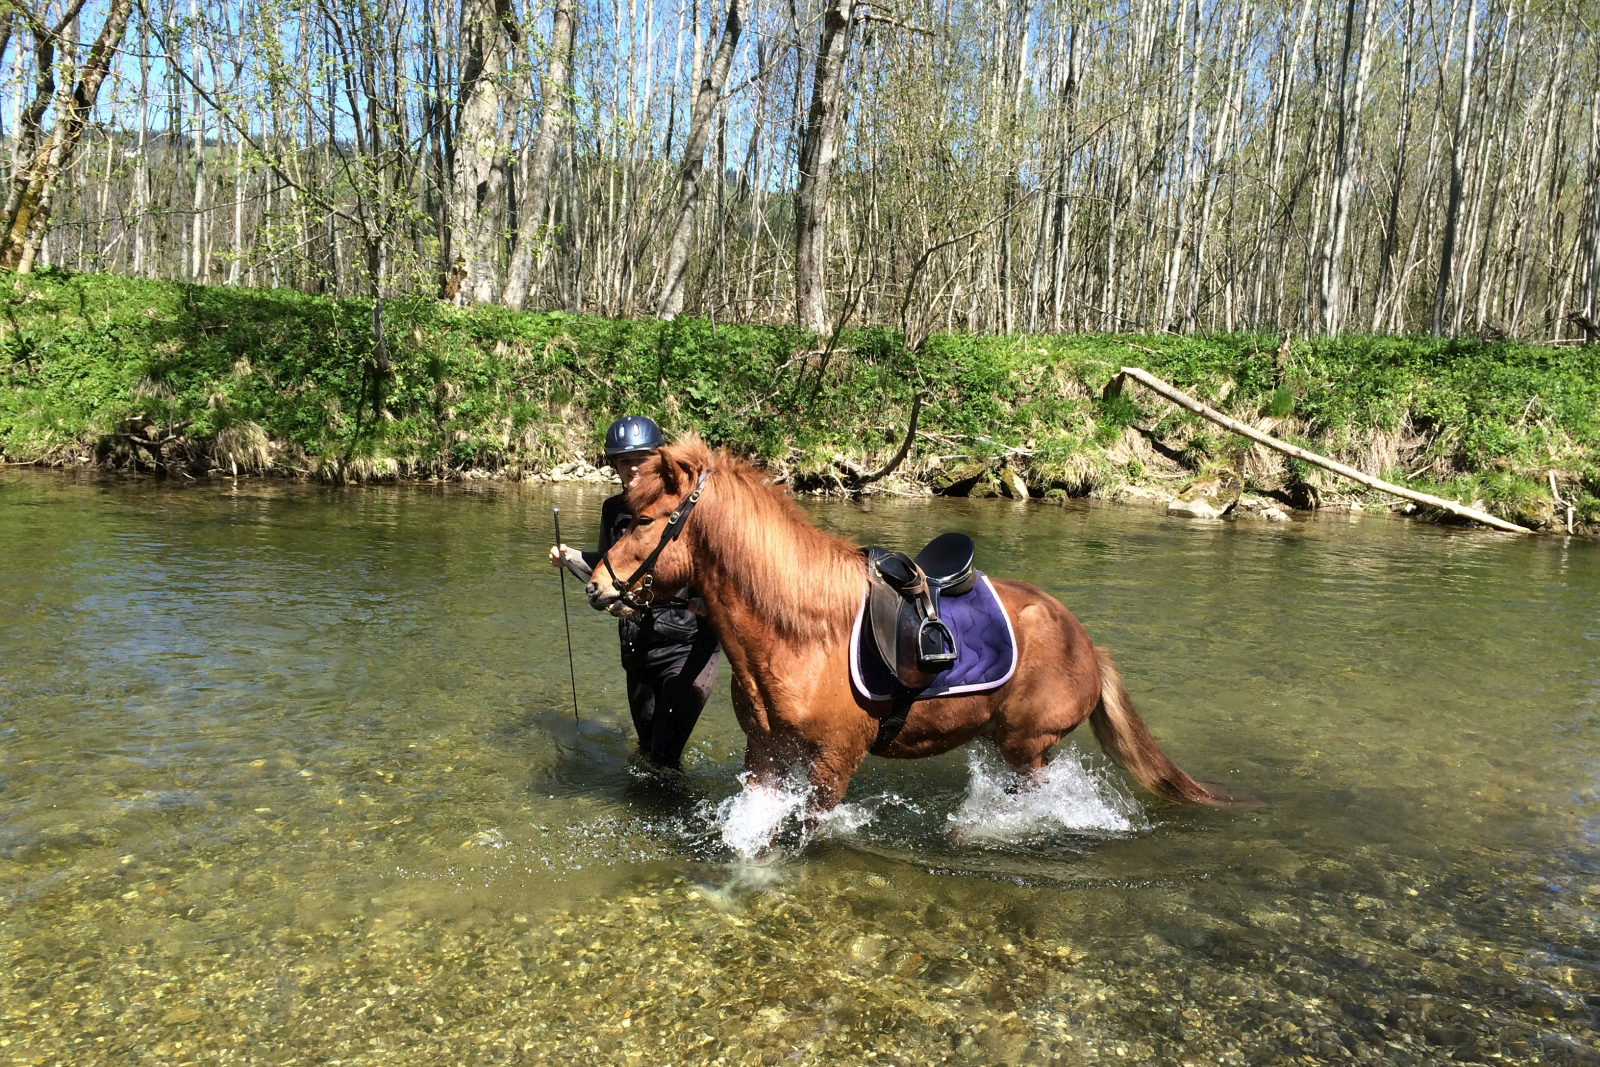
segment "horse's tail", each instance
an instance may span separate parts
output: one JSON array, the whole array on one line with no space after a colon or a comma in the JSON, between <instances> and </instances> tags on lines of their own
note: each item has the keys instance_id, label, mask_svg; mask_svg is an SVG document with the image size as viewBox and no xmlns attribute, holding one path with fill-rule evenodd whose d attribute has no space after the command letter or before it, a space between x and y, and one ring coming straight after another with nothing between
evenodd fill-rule
<instances>
[{"instance_id":1,"label":"horse's tail","mask_svg":"<svg viewBox=\"0 0 1600 1067\"><path fill-rule=\"evenodd\" d=\"M1173 763L1160 748L1135 710L1107 650L1095 648L1101 675L1101 699L1091 714L1090 723L1096 737L1106 754L1150 791L1175 800L1217 806L1234 803L1235 798L1195 780Z\"/></svg>"}]
</instances>

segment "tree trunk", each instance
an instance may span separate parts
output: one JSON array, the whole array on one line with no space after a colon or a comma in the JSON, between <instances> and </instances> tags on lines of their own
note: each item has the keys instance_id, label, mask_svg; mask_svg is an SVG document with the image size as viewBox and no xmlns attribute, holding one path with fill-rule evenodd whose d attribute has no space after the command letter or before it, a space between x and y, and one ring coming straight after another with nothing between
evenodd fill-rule
<instances>
[{"instance_id":1,"label":"tree trunk","mask_svg":"<svg viewBox=\"0 0 1600 1067\"><path fill-rule=\"evenodd\" d=\"M836 117L844 83L844 74L856 0L829 0L822 19L812 92L799 151L799 176L795 200L796 308L798 324L802 330L821 335L829 333L826 280L827 236L825 220L837 140Z\"/></svg>"},{"instance_id":2,"label":"tree trunk","mask_svg":"<svg viewBox=\"0 0 1600 1067\"><path fill-rule=\"evenodd\" d=\"M1600 297L1600 88L1596 88L1591 106L1591 174L1589 182L1589 220L1587 282L1584 298L1584 312L1592 325L1586 336L1592 341L1595 337L1594 327L1600 326L1600 308L1596 305Z\"/></svg>"},{"instance_id":3,"label":"tree trunk","mask_svg":"<svg viewBox=\"0 0 1600 1067\"><path fill-rule=\"evenodd\" d=\"M1106 389L1120 390L1122 377L1132 378L1165 398L1223 428L1287 455L1315 465L1355 482L1383 492L1420 503L1509 532L1528 534L1534 531L1456 501L1419 492L1384 481L1344 464L1275 438L1249 425L1222 414L1141 368L1123 367Z\"/></svg>"},{"instance_id":4,"label":"tree trunk","mask_svg":"<svg viewBox=\"0 0 1600 1067\"><path fill-rule=\"evenodd\" d=\"M670 320L681 313L685 302L685 286L696 212L698 206L705 151L713 114L720 99L743 28L742 0L729 0L723 33L693 101L683 160L679 172L678 209L668 249L664 279L657 309L659 318Z\"/></svg>"},{"instance_id":5,"label":"tree trunk","mask_svg":"<svg viewBox=\"0 0 1600 1067\"><path fill-rule=\"evenodd\" d=\"M1187 237L1190 215L1189 207L1197 132L1197 110L1201 63L1198 55L1199 13L1196 9L1194 21L1189 29L1190 37L1188 48L1190 65L1186 103L1186 137L1176 176L1171 187L1172 241L1165 260L1164 279L1164 293L1157 328L1164 331L1174 328L1175 305L1183 251ZM1174 78L1181 72L1185 27L1190 8L1189 0L1184 0L1179 16L1177 59L1174 69Z\"/></svg>"},{"instance_id":6,"label":"tree trunk","mask_svg":"<svg viewBox=\"0 0 1600 1067\"><path fill-rule=\"evenodd\" d=\"M1380 256L1380 268L1374 299L1372 329L1375 333L1381 329L1385 320L1390 283L1394 276L1393 263L1398 246L1398 226L1404 186L1406 157L1411 121L1414 89L1412 45L1415 0L1406 0L1404 8L1401 47L1399 101L1401 109L1396 136L1396 155L1391 177L1390 195Z\"/></svg>"},{"instance_id":7,"label":"tree trunk","mask_svg":"<svg viewBox=\"0 0 1600 1067\"><path fill-rule=\"evenodd\" d=\"M568 73L574 45L575 22L573 18L574 0L557 0L552 21L548 64L541 82L538 132L526 169L518 212L519 223L501 302L518 311L525 307L531 290L533 266L550 198L552 166L560 140L562 120L566 110Z\"/></svg>"},{"instance_id":8,"label":"tree trunk","mask_svg":"<svg viewBox=\"0 0 1600 1067\"><path fill-rule=\"evenodd\" d=\"M1464 60L1457 116L1452 141L1452 166L1439 270L1435 292L1431 334L1436 337L1443 333L1446 303L1450 285L1458 226L1467 150L1467 129L1476 40L1477 0L1466 0L1470 6L1464 44Z\"/></svg>"},{"instance_id":9,"label":"tree trunk","mask_svg":"<svg viewBox=\"0 0 1600 1067\"><path fill-rule=\"evenodd\" d=\"M148 157L148 74L149 70L148 23L142 20L139 64L140 74L140 85L138 101L139 113L135 169L133 173L134 191L133 199L135 214L133 244L132 272L135 277L144 277L146 273L146 230L148 225L150 180Z\"/></svg>"},{"instance_id":10,"label":"tree trunk","mask_svg":"<svg viewBox=\"0 0 1600 1067\"><path fill-rule=\"evenodd\" d=\"M1368 44L1376 6L1375 0L1367 0L1359 39L1354 45L1360 56L1353 90L1346 85L1354 30L1355 0L1348 0L1339 78L1339 102L1328 230L1324 244L1321 295L1321 327L1326 336L1341 331L1344 317L1344 249L1350 202L1355 183L1354 160L1359 154L1359 139L1364 98L1371 61L1371 49Z\"/></svg>"},{"instance_id":11,"label":"tree trunk","mask_svg":"<svg viewBox=\"0 0 1600 1067\"><path fill-rule=\"evenodd\" d=\"M503 96L502 80L508 32L513 19L509 0L469 0L463 5L462 62L451 199L451 231L456 258L451 271L459 278L455 296L458 305L493 300L496 271L495 208L502 198L504 147L501 135Z\"/></svg>"}]
</instances>

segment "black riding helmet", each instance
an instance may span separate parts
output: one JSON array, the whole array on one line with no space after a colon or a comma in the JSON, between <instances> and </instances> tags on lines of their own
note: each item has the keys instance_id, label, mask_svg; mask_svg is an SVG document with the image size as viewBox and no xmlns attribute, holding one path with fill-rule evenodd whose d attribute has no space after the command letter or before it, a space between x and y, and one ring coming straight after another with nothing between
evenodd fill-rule
<instances>
[{"instance_id":1,"label":"black riding helmet","mask_svg":"<svg viewBox=\"0 0 1600 1067\"><path fill-rule=\"evenodd\" d=\"M626 453L653 450L664 445L664 438L658 425L649 417L638 415L626 415L611 423L606 433L604 453L608 457Z\"/></svg>"}]
</instances>

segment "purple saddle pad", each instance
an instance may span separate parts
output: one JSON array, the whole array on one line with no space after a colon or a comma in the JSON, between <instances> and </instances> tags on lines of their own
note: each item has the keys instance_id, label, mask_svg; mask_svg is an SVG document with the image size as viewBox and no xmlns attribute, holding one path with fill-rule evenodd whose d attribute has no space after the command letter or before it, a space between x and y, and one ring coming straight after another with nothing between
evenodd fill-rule
<instances>
[{"instance_id":1,"label":"purple saddle pad","mask_svg":"<svg viewBox=\"0 0 1600 1067\"><path fill-rule=\"evenodd\" d=\"M857 693L869 700L924 699L978 692L999 687L1009 681L1017 666L1017 646L1010 620L987 576L980 572L974 588L963 596L940 599L940 615L955 639L958 651L956 663L936 676L925 689L909 690L902 686L882 659L870 634L864 634L866 599L865 594L852 629L850 659L852 683Z\"/></svg>"}]
</instances>

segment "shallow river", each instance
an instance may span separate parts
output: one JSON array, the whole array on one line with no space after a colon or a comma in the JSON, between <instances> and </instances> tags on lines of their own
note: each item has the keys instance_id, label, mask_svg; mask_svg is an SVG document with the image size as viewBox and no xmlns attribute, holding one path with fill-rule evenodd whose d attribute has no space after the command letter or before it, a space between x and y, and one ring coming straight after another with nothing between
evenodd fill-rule
<instances>
[{"instance_id":1,"label":"shallow river","mask_svg":"<svg viewBox=\"0 0 1600 1067\"><path fill-rule=\"evenodd\" d=\"M593 540L599 489L319 488L250 482L171 487L0 471L0 1063L696 1064L1600 1062L1600 545L1428 527L1375 516L1331 516L1283 524L1181 522L1138 510L954 501L807 505L816 521L861 539L914 546L945 527L972 532L987 572L1033 581L1061 598L1115 655L1133 698L1167 752L1191 773L1260 800L1247 810L1192 810L1151 798L1106 764L1086 729L1038 789L1011 790L993 754L977 750L912 764L868 759L839 818L808 843L785 831L776 854L756 863L736 855L741 740L722 678L678 777L636 763L611 623L569 589L581 723L574 724L557 575L543 563L552 502L562 503L569 541Z\"/></svg>"}]
</instances>

